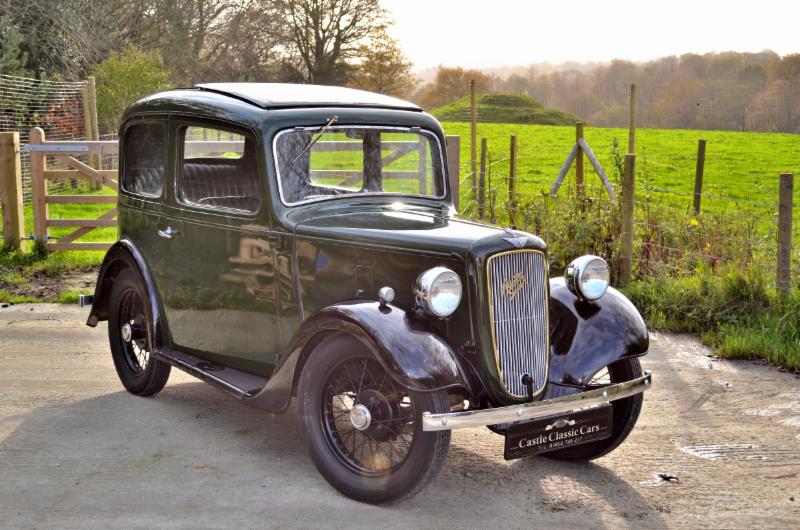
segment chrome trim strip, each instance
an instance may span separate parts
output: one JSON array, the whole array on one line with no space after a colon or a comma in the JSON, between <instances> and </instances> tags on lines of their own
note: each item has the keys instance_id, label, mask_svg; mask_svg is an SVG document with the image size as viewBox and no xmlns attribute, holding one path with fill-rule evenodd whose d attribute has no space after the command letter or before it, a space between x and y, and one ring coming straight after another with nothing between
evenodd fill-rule
<instances>
[{"instance_id":1,"label":"chrome trim strip","mask_svg":"<svg viewBox=\"0 0 800 530\"><path fill-rule=\"evenodd\" d=\"M652 374L646 371L644 376L625 382L589 391L549 400L504 407L436 414L424 412L422 416L423 431L433 431L452 430L461 428L494 425L530 420L604 404L641 393L651 386Z\"/></svg>"}]
</instances>

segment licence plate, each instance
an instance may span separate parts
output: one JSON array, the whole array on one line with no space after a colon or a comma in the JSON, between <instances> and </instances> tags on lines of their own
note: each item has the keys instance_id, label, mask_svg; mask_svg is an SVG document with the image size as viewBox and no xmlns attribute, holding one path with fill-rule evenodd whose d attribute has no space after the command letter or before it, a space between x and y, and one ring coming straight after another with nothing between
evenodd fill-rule
<instances>
[{"instance_id":1,"label":"licence plate","mask_svg":"<svg viewBox=\"0 0 800 530\"><path fill-rule=\"evenodd\" d=\"M574 446L607 438L612 434L612 405L603 406L568 414L513 425L508 428L505 439L505 446L504 457L509 460Z\"/></svg>"}]
</instances>

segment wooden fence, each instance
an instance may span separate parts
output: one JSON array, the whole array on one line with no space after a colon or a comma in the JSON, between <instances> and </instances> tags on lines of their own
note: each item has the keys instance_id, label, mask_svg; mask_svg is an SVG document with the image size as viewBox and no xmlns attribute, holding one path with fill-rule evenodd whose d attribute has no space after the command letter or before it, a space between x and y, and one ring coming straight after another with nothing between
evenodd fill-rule
<instances>
[{"instance_id":1,"label":"wooden fence","mask_svg":"<svg viewBox=\"0 0 800 530\"><path fill-rule=\"evenodd\" d=\"M83 242L75 241L97 228L117 226L117 195L65 194L52 195L48 193L48 182L59 180L90 180L98 190L107 187L118 192L118 169L97 169L77 159L75 155L88 155L91 164L96 165L100 155L117 155L118 141L47 141L42 128L33 128L30 133L30 143L22 148L31 155L33 226L32 240L43 243L48 251L73 250L107 250L114 242ZM0 133L0 188L2 192L4 244L14 248L21 248L21 240L25 239L22 193L19 134L15 132ZM382 160L385 166L410 153L419 152L419 162L416 170L385 172L384 178L418 180L420 193L425 193L427 184L427 157L420 147L420 142L404 142L390 141L381 146L388 152ZM109 210L96 218L50 218L49 208L50 204L110 204ZM460 157L460 137L448 136L447 141L447 161L454 204L458 207L458 192ZM187 141L187 153L238 149L234 142L203 141ZM361 147L358 142L318 142L316 149L323 151L351 151ZM343 179L343 184L347 184L355 172L344 170L312 170L312 177ZM50 227L74 227L74 231L65 236L51 240L48 231ZM59 160L71 169L48 169L48 158Z\"/></svg>"}]
</instances>

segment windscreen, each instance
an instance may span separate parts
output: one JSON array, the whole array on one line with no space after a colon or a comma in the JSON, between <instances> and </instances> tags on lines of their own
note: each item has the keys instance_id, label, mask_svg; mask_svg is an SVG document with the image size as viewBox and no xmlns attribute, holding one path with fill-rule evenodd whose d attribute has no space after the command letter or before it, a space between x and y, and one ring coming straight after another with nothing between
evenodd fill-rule
<instances>
[{"instance_id":1,"label":"windscreen","mask_svg":"<svg viewBox=\"0 0 800 530\"><path fill-rule=\"evenodd\" d=\"M276 136L275 155L282 201L289 205L341 196L382 193L414 195L441 198L444 194L441 154L435 135L424 131L367 127L339 127L322 131L318 128L284 130Z\"/></svg>"}]
</instances>

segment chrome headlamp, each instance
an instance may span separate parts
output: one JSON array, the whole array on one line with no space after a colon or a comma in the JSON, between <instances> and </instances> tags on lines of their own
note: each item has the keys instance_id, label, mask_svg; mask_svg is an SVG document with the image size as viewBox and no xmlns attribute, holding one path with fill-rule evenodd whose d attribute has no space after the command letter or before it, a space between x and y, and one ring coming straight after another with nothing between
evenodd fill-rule
<instances>
[{"instance_id":1,"label":"chrome headlamp","mask_svg":"<svg viewBox=\"0 0 800 530\"><path fill-rule=\"evenodd\" d=\"M414 291L417 303L430 315L441 318L451 315L457 308L460 302L462 294L462 287L461 280L455 272L445 267L434 267L421 274L415 282Z\"/></svg>"},{"instance_id":2,"label":"chrome headlamp","mask_svg":"<svg viewBox=\"0 0 800 530\"><path fill-rule=\"evenodd\" d=\"M609 269L605 260L597 256L589 255L584 255L572 261L568 266L565 272L565 277L568 288L577 296L588 301L593 301L599 299L605 294L609 284Z\"/></svg>"}]
</instances>

